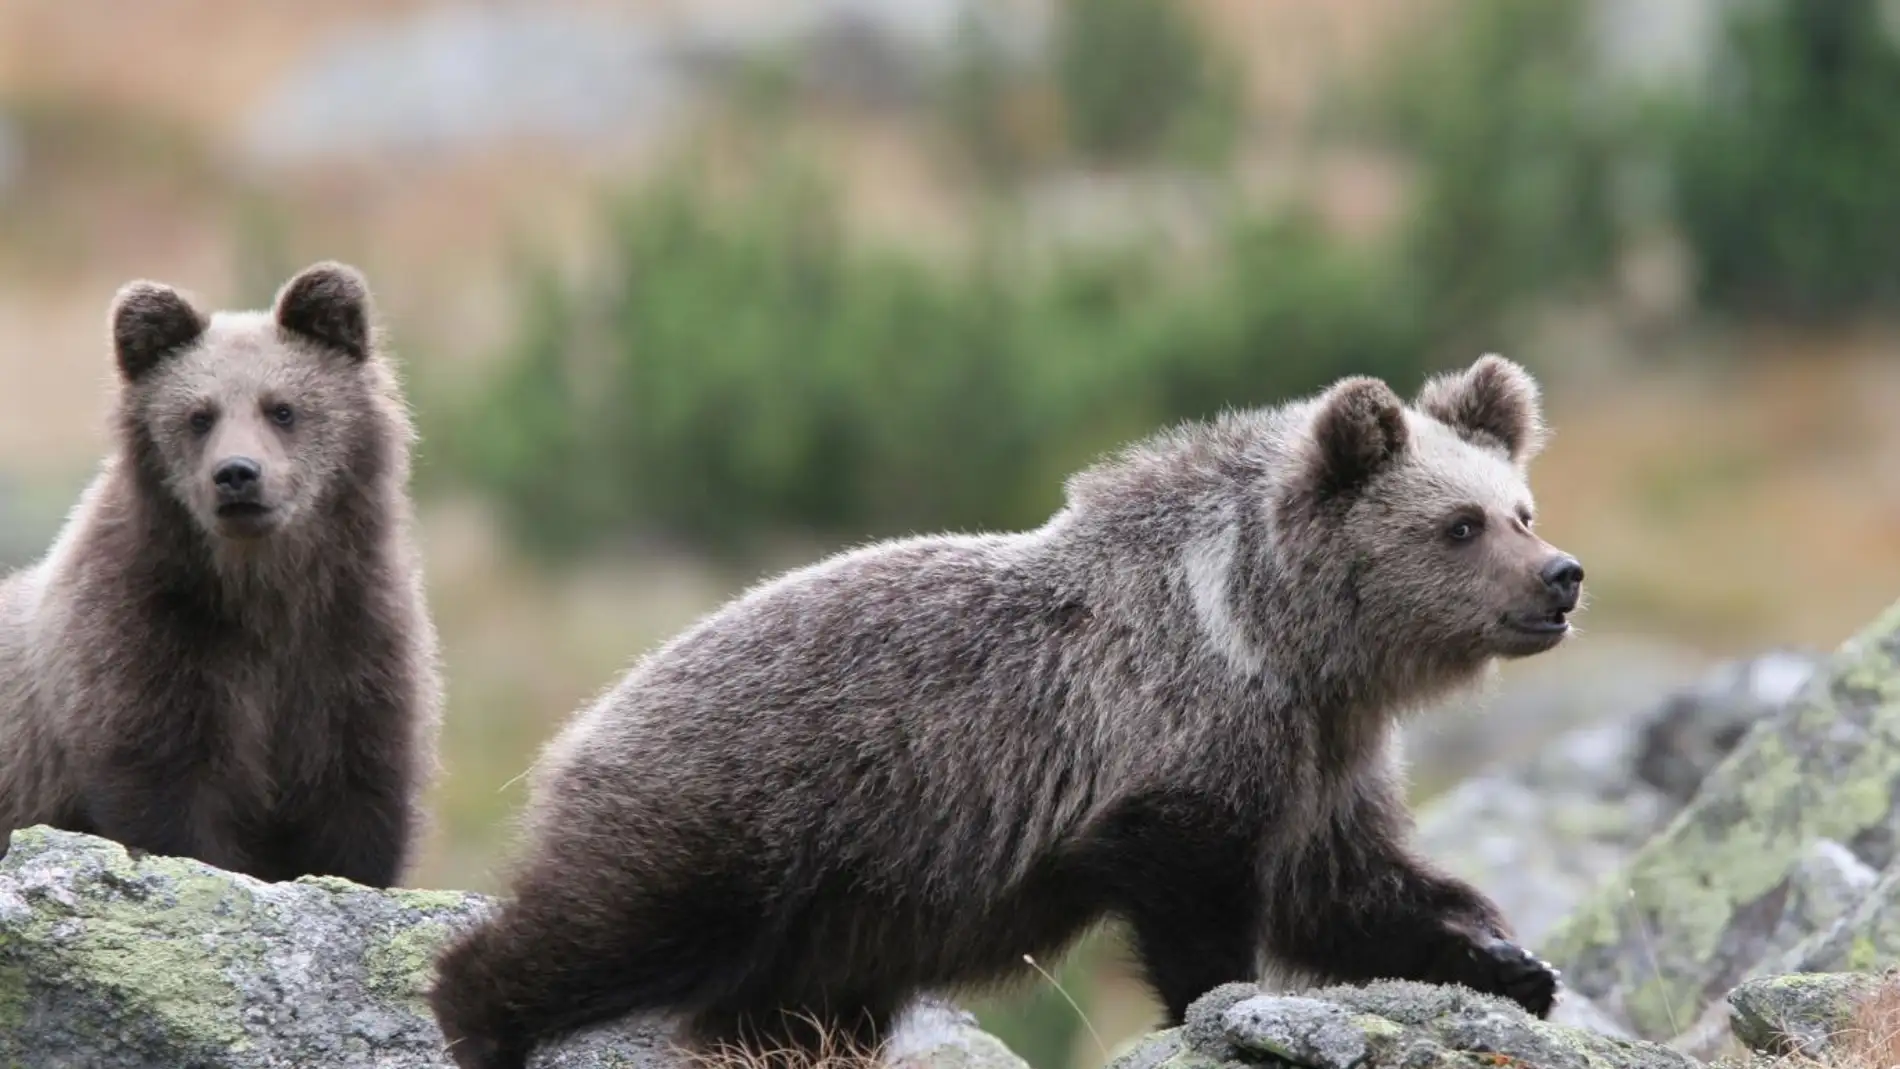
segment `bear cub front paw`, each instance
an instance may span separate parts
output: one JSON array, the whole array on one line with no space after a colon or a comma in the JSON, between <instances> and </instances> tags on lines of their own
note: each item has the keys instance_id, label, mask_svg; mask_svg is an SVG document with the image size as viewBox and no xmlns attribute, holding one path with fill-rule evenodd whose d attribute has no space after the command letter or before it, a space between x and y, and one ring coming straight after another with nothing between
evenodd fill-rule
<instances>
[{"instance_id":1,"label":"bear cub front paw","mask_svg":"<svg viewBox=\"0 0 1900 1069\"><path fill-rule=\"evenodd\" d=\"M1496 935L1482 935L1474 938L1464 949L1461 960L1454 965L1448 979L1483 993L1509 998L1537 1017L1546 1018L1554 1005L1561 978L1559 971L1511 940Z\"/></svg>"}]
</instances>

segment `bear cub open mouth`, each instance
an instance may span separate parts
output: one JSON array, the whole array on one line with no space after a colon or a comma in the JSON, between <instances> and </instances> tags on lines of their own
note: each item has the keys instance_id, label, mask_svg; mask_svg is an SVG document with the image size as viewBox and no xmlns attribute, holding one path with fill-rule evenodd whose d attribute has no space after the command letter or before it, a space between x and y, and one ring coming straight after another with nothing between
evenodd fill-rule
<instances>
[{"instance_id":1,"label":"bear cub open mouth","mask_svg":"<svg viewBox=\"0 0 1900 1069\"><path fill-rule=\"evenodd\" d=\"M1550 634L1566 631L1569 627L1567 618L1569 610L1555 609L1536 616L1507 617L1505 623L1509 626L1522 631L1538 634Z\"/></svg>"},{"instance_id":2,"label":"bear cub open mouth","mask_svg":"<svg viewBox=\"0 0 1900 1069\"><path fill-rule=\"evenodd\" d=\"M217 506L216 515L221 518L253 518L262 516L272 511L269 506L256 502L229 502Z\"/></svg>"}]
</instances>

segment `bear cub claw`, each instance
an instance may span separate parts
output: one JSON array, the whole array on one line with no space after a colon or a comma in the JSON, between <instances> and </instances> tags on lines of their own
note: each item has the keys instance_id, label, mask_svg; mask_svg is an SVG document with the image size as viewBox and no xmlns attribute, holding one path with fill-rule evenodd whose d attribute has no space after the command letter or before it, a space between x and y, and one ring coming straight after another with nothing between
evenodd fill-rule
<instances>
[{"instance_id":1,"label":"bear cub claw","mask_svg":"<svg viewBox=\"0 0 1900 1069\"><path fill-rule=\"evenodd\" d=\"M1473 982L1467 981L1476 990L1508 997L1539 1018L1547 1017L1553 1006L1562 979L1559 971L1521 946L1507 939L1493 936L1475 941L1468 950Z\"/></svg>"}]
</instances>

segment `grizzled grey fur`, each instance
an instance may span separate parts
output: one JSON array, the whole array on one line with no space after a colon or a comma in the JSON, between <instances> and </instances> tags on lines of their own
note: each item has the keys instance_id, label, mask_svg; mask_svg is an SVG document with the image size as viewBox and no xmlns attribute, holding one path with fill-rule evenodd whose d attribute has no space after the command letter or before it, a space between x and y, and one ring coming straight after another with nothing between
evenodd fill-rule
<instances>
[{"instance_id":1,"label":"grizzled grey fur","mask_svg":"<svg viewBox=\"0 0 1900 1069\"><path fill-rule=\"evenodd\" d=\"M1558 977L1517 944L1487 898L1408 851L1409 822L1388 745L1397 716L1474 680L1495 660L1556 647L1579 600L1582 567L1535 535L1525 469L1544 441L1538 386L1516 363L1487 356L1463 372L1434 378L1408 407L1384 382L1355 376L1312 398L1166 431L1071 479L1065 508L1032 532L906 538L852 550L757 586L652 653L566 727L537 763L524 853L505 909L462 935L441 959L430 1001L462 1069L518 1069L540 1041L635 1009L676 1011L690 1043L811 1046L817 1025L872 1046L915 993L1002 981L1110 914L1130 921L1146 972L1175 1022L1200 993L1270 971L1339 982L1388 977L1463 983L1547 1013Z\"/></svg>"},{"instance_id":2,"label":"grizzled grey fur","mask_svg":"<svg viewBox=\"0 0 1900 1069\"><path fill-rule=\"evenodd\" d=\"M186 857L273 881L324 873L379 887L395 884L411 857L422 819L416 801L432 775L439 695L435 632L426 606L407 490L412 429L393 369L376 342L370 293L360 273L344 265L321 262L285 283L270 312L202 312L173 288L150 282L128 283L111 304L110 323L120 381L113 450L43 559L0 582L0 845L8 830L41 823L111 838L137 851Z\"/></svg>"}]
</instances>

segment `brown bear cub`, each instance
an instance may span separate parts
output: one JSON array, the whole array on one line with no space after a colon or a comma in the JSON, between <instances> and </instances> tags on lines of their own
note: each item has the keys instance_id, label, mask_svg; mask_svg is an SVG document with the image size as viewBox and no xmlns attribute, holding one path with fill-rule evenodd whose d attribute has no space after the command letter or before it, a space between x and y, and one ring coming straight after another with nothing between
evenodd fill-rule
<instances>
[{"instance_id":1,"label":"brown bear cub","mask_svg":"<svg viewBox=\"0 0 1900 1069\"><path fill-rule=\"evenodd\" d=\"M1070 479L1065 507L1033 532L909 538L853 550L756 587L654 652L568 726L539 759L523 858L506 903L444 951L429 1001L463 1069L520 1068L541 1042L638 1009L678 1014L690 1046L810 1049L817 1029L873 1050L914 995L1005 980L1110 915L1130 924L1144 969L1172 1020L1212 987L1272 974L1346 983L1389 977L1464 984L1547 1014L1559 987L1557 973L1519 946L1491 901L1414 854L1390 743L1397 716L1476 678L1492 662L1555 648L1580 600L1581 565L1534 534L1526 470L1544 435L1538 385L1517 364L1486 356L1461 373L1433 378L1410 407L1377 379L1349 377L1316 397L1174 429Z\"/></svg>"},{"instance_id":2,"label":"brown bear cub","mask_svg":"<svg viewBox=\"0 0 1900 1069\"><path fill-rule=\"evenodd\" d=\"M420 829L418 794L432 776L439 695L435 632L425 604L407 489L412 428L393 369L376 344L371 296L362 277L350 267L323 262L285 283L271 312L201 312L178 291L152 282L133 282L119 290L109 315L120 385L114 447L44 559L0 583L0 832L40 823L110 838L138 852L188 857L271 881L324 873L383 888L400 880Z\"/></svg>"}]
</instances>

